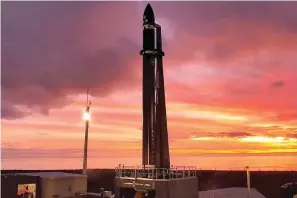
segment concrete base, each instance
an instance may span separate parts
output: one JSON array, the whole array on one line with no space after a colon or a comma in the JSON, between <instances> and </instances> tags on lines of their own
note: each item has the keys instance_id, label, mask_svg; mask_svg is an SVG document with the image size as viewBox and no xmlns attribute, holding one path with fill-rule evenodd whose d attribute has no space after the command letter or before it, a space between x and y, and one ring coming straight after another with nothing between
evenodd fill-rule
<instances>
[{"instance_id":1,"label":"concrete base","mask_svg":"<svg viewBox=\"0 0 297 198\"><path fill-rule=\"evenodd\" d=\"M120 177L116 177L116 198L134 198L135 194L138 192L145 192L142 197L157 198L198 198L198 179L193 177L189 178L164 179L152 179L142 178ZM134 192L134 196L132 194L133 190ZM127 192L129 191L129 193L124 193ZM147 194L147 196L144 195Z\"/></svg>"}]
</instances>

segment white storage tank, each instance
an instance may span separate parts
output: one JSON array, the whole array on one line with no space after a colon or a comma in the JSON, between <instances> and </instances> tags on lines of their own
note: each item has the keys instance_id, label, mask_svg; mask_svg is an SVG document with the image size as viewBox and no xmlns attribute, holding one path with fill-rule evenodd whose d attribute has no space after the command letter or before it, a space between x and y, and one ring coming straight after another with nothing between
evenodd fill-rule
<instances>
[{"instance_id":1,"label":"white storage tank","mask_svg":"<svg viewBox=\"0 0 297 198\"><path fill-rule=\"evenodd\" d=\"M23 173L23 175L39 176L40 178L40 182L41 198L53 198L76 197L77 194L83 194L87 193L87 175L77 174L68 173L62 172L37 172L33 173Z\"/></svg>"}]
</instances>

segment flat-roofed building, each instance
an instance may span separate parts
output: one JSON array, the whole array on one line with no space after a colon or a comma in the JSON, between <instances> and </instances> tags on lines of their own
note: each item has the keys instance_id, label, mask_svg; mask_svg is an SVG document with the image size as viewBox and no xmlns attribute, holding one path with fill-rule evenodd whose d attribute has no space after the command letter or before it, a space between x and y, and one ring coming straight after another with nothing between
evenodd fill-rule
<instances>
[{"instance_id":1,"label":"flat-roofed building","mask_svg":"<svg viewBox=\"0 0 297 198\"><path fill-rule=\"evenodd\" d=\"M72 198L81 197L87 193L87 177L86 175L61 172L33 172L31 173L19 173L6 175L2 175L2 180L1 185L2 189L1 196L7 198L14 198L23 197L25 193L27 197L34 198Z\"/></svg>"},{"instance_id":2,"label":"flat-roofed building","mask_svg":"<svg viewBox=\"0 0 297 198\"><path fill-rule=\"evenodd\" d=\"M1 197L6 198L21 198L25 194L29 195L30 194L32 198L41 198L41 192L39 188L40 187L39 183L40 181L38 176L27 175L9 174L1 174Z\"/></svg>"}]
</instances>

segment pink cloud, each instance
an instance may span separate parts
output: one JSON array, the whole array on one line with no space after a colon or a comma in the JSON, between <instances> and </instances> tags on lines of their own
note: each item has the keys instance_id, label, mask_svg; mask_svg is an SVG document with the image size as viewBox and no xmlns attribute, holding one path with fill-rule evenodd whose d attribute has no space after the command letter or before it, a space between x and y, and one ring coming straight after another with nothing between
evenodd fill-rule
<instances>
[{"instance_id":1,"label":"pink cloud","mask_svg":"<svg viewBox=\"0 0 297 198\"><path fill-rule=\"evenodd\" d=\"M3 4L2 41L2 111L3 120L3 138L7 156L14 151L7 148L15 148L23 156L36 154L41 155L55 149L49 157L57 156L58 151L65 151L65 155L72 157L81 156L84 124L80 116L84 110L86 89L90 88L92 96L90 135L90 148L93 157L121 156L130 157L138 156L141 145L141 90L142 66L140 53L141 45L141 16L145 2L43 2L37 3L7 2ZM220 136L234 136L234 132L254 136L277 137L294 137L297 126L297 70L296 47L297 43L296 14L296 3L292 2L153 2L154 11L163 29L165 58L164 65L169 135L173 155L179 155L203 153L234 153L292 151L293 146L274 145L234 141L230 147L231 138ZM191 136L205 137L213 133L212 140L190 140Z\"/></svg>"}]
</instances>

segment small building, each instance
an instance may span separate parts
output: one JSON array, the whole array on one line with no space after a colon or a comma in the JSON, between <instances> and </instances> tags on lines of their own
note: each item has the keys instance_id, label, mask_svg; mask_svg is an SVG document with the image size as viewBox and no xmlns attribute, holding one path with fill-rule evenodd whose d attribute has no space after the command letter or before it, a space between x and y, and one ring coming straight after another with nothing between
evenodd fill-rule
<instances>
[{"instance_id":1,"label":"small building","mask_svg":"<svg viewBox=\"0 0 297 198\"><path fill-rule=\"evenodd\" d=\"M41 193L39 188L40 186L40 181L38 176L23 175L13 174L1 174L1 197L6 198L22 198L25 192L26 194L30 193L31 197L34 198L41 198Z\"/></svg>"},{"instance_id":2,"label":"small building","mask_svg":"<svg viewBox=\"0 0 297 198\"><path fill-rule=\"evenodd\" d=\"M34 172L32 173L19 173L8 175L2 175L2 183L1 187L6 190L0 194L4 197L15 198L23 197L24 193L27 193L28 197L33 198L71 198L82 197L81 194L87 194L87 176L80 174L75 174L60 172Z\"/></svg>"}]
</instances>

